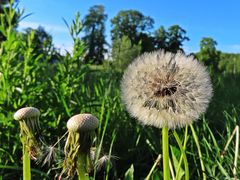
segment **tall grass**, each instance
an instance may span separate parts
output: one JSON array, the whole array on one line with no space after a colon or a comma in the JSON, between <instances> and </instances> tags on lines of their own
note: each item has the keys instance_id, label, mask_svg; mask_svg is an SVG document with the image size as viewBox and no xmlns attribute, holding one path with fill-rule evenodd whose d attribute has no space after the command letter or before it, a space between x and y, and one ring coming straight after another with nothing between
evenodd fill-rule
<instances>
[{"instance_id":1,"label":"tall grass","mask_svg":"<svg viewBox=\"0 0 240 180\"><path fill-rule=\"evenodd\" d=\"M1 60L0 69L0 178L5 179L12 179L21 177L21 145L19 139L19 126L13 119L13 114L19 107L32 106L39 108L42 114L40 118L43 134L48 144L52 144L66 132L66 121L74 114L90 112L100 119L100 126L97 133L97 161L101 153L113 155L120 158L110 163L98 173L95 169L92 176L98 179L106 179L127 178L144 179L151 172L151 179L162 179L162 159L160 159L158 150L163 145L159 138L159 130L151 127L145 127L136 123L126 112L121 102L119 86L122 74L114 69L105 67L97 68L82 63L85 48L83 44L78 38L77 30L81 30L81 22L75 19L79 29L69 26L75 49L72 53L68 52L54 63L49 62L51 56L44 56L34 51L33 44L33 33L28 35L27 41L24 41L22 33L17 31L11 26L1 23L0 28L1 32L6 36L6 40L0 43L0 56ZM187 142L184 148L188 161L190 179L201 179L205 174L207 179L216 179L240 177L239 162L239 155L236 160L236 140L233 138L224 154L222 153L235 128L239 123L240 106L239 108L240 90L236 83L240 76L236 74L221 75L213 76L215 95L207 113L203 118L193 125L199 145L194 141L194 135L190 130L186 135L184 130L177 130L179 137L178 141ZM181 159L183 150L180 149L174 135L170 132L171 155L170 157L174 172L180 177L184 178L186 172ZM47 176L51 179L60 172L59 165L61 161L61 156L49 167L33 164L32 175L33 179L42 179ZM8 11L4 16L11 18L14 11ZM202 157L196 152L201 149ZM202 173L201 161L205 168ZM60 142L59 149L64 144ZM236 174L232 173L235 167ZM153 164L157 158L157 163Z\"/></svg>"}]
</instances>

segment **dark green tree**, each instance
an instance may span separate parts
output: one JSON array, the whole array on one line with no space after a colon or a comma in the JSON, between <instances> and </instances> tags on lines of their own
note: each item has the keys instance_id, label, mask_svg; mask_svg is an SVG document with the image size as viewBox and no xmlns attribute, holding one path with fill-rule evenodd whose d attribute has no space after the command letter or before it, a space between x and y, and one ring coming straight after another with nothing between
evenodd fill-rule
<instances>
[{"instance_id":1,"label":"dark green tree","mask_svg":"<svg viewBox=\"0 0 240 180\"><path fill-rule=\"evenodd\" d=\"M210 66L215 70L219 69L218 68L218 63L220 59L220 50L219 52L216 48L217 42L213 39L209 37L204 37L200 42L200 51L197 55L198 59L202 61L205 65Z\"/></svg>"},{"instance_id":2,"label":"dark green tree","mask_svg":"<svg viewBox=\"0 0 240 180\"><path fill-rule=\"evenodd\" d=\"M148 51L152 49L152 40L148 32L150 30L153 28L154 21L151 17L143 15L141 12L134 10L128 10L124 11L121 11L111 20L112 26L111 34L113 42L116 39L120 39L124 36L126 36L131 40L131 44L135 45L139 44L140 41L142 46L142 51Z\"/></svg>"},{"instance_id":3,"label":"dark green tree","mask_svg":"<svg viewBox=\"0 0 240 180\"><path fill-rule=\"evenodd\" d=\"M161 27L155 31L154 34L154 44L156 49L163 49L167 50L168 47L167 42L168 34L164 27L163 26L159 26Z\"/></svg>"},{"instance_id":4,"label":"dark green tree","mask_svg":"<svg viewBox=\"0 0 240 180\"><path fill-rule=\"evenodd\" d=\"M26 42L31 42L31 47L36 55L40 55L41 53L42 58L40 59L44 60L47 60L51 62L58 60L60 55L57 51L53 44L52 37L49 33L47 33L43 27L39 26L37 29L27 28L23 34L23 41Z\"/></svg>"},{"instance_id":5,"label":"dark green tree","mask_svg":"<svg viewBox=\"0 0 240 180\"><path fill-rule=\"evenodd\" d=\"M83 31L85 32L85 36L83 37L83 41L85 42L87 54L85 58L86 63L92 62L95 64L102 64L104 59L104 55L107 51L105 47L107 43L105 39L105 22L107 18L107 16L104 11L104 7L100 5L96 5L90 8L88 13L85 17L83 21Z\"/></svg>"},{"instance_id":6,"label":"dark green tree","mask_svg":"<svg viewBox=\"0 0 240 180\"><path fill-rule=\"evenodd\" d=\"M164 50L176 53L178 51L182 51L183 53L182 45L183 47L183 42L187 40L188 42L189 38L186 35L186 31L183 29L178 25L172 25L174 26L170 26L167 31L166 31L164 27L162 26L154 32L154 45L156 49L164 49Z\"/></svg>"},{"instance_id":7,"label":"dark green tree","mask_svg":"<svg viewBox=\"0 0 240 180\"><path fill-rule=\"evenodd\" d=\"M186 30L185 30L178 25L173 25L168 28L167 37L168 38L167 43L167 50L175 53L180 50L181 51L183 52L182 45L183 47L183 43L184 41L188 41L190 40L186 35Z\"/></svg>"}]
</instances>

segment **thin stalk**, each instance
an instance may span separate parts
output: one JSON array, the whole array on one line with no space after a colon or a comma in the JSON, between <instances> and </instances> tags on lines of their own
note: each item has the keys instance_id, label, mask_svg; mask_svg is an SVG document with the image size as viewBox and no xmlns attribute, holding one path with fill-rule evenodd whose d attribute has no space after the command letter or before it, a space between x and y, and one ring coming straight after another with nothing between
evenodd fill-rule
<instances>
[{"instance_id":1,"label":"thin stalk","mask_svg":"<svg viewBox=\"0 0 240 180\"><path fill-rule=\"evenodd\" d=\"M22 138L23 152L23 180L31 180L31 164L29 152L26 146L26 137L24 137Z\"/></svg>"},{"instance_id":2,"label":"thin stalk","mask_svg":"<svg viewBox=\"0 0 240 180\"><path fill-rule=\"evenodd\" d=\"M185 173L185 180L189 180L189 172L188 163L185 151L186 150L186 146L187 138L188 127L186 125L185 136L184 140L184 144L182 147L182 143L176 131L173 132L173 134L176 140L181 151L181 155L179 164L177 169L176 178L178 180L179 176L178 178L179 174L182 160L184 161Z\"/></svg>"},{"instance_id":3,"label":"thin stalk","mask_svg":"<svg viewBox=\"0 0 240 180\"><path fill-rule=\"evenodd\" d=\"M172 178L172 180L176 180L175 177L174 173L173 166L170 159L169 160L169 165Z\"/></svg>"},{"instance_id":4,"label":"thin stalk","mask_svg":"<svg viewBox=\"0 0 240 180\"><path fill-rule=\"evenodd\" d=\"M232 133L228 141L227 142L227 143L222 153L221 154L222 159L223 158L225 153L226 153L227 150L229 145L230 145L230 141L231 142L233 138L236 133L237 129L237 128L236 126Z\"/></svg>"},{"instance_id":5,"label":"thin stalk","mask_svg":"<svg viewBox=\"0 0 240 180\"><path fill-rule=\"evenodd\" d=\"M162 152L163 156L163 172L164 180L170 180L170 176L169 163L169 149L168 134L168 127L163 127L162 130L162 148L163 154Z\"/></svg>"},{"instance_id":6,"label":"thin stalk","mask_svg":"<svg viewBox=\"0 0 240 180\"><path fill-rule=\"evenodd\" d=\"M194 129L192 125L190 125L191 130L193 135L194 140L198 150L198 153L200 160L201 167L203 175L203 180L206 180L205 167L203 161L203 159L200 146L198 138Z\"/></svg>"},{"instance_id":7,"label":"thin stalk","mask_svg":"<svg viewBox=\"0 0 240 180\"><path fill-rule=\"evenodd\" d=\"M236 139L235 150L234 165L233 171L234 179L235 179L239 178L237 176L237 163L239 148L239 127L237 124L236 129Z\"/></svg>"},{"instance_id":8,"label":"thin stalk","mask_svg":"<svg viewBox=\"0 0 240 180\"><path fill-rule=\"evenodd\" d=\"M84 153L79 153L78 155L77 164L77 168L78 180L89 180L89 178L87 170L87 155Z\"/></svg>"},{"instance_id":9,"label":"thin stalk","mask_svg":"<svg viewBox=\"0 0 240 180\"><path fill-rule=\"evenodd\" d=\"M108 179L110 168L110 158L112 154L112 150L114 142L115 142L116 136L116 131L114 130L112 134L112 140L110 145L109 156L109 161L107 165L106 172L107 170L105 180L109 180Z\"/></svg>"},{"instance_id":10,"label":"thin stalk","mask_svg":"<svg viewBox=\"0 0 240 180\"><path fill-rule=\"evenodd\" d=\"M161 154L159 154L156 160L155 161L155 162L152 167L150 171L145 179L145 180L149 180L154 170L159 163L161 158Z\"/></svg>"}]
</instances>

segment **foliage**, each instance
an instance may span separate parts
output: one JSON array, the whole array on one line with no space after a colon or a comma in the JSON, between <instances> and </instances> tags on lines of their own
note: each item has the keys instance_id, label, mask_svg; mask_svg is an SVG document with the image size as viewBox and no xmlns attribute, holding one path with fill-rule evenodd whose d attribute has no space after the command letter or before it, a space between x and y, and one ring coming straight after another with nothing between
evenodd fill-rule
<instances>
[{"instance_id":1,"label":"foliage","mask_svg":"<svg viewBox=\"0 0 240 180\"><path fill-rule=\"evenodd\" d=\"M240 55L238 54L221 53L220 57L220 61L219 62L218 67L221 72L233 74L240 74Z\"/></svg>"},{"instance_id":2,"label":"foliage","mask_svg":"<svg viewBox=\"0 0 240 180\"><path fill-rule=\"evenodd\" d=\"M208 66L212 68L212 70L218 70L218 65L220 58L220 52L216 50L216 48L217 42L211 38L202 38L202 40L200 42L200 51L197 55L198 59L203 62L206 66Z\"/></svg>"},{"instance_id":3,"label":"foliage","mask_svg":"<svg viewBox=\"0 0 240 180\"><path fill-rule=\"evenodd\" d=\"M188 41L189 39L186 35L185 37L186 31L183 29L178 25L173 25L168 28L168 50L172 52L176 53L178 50L183 51L182 46L183 44L182 43L187 40Z\"/></svg>"},{"instance_id":4,"label":"foliage","mask_svg":"<svg viewBox=\"0 0 240 180\"><path fill-rule=\"evenodd\" d=\"M167 50L168 47L167 42L168 39L167 38L168 34L164 27L165 26L160 26L160 28L156 30L155 29L154 36L154 40L155 48L158 49L163 49Z\"/></svg>"},{"instance_id":5,"label":"foliage","mask_svg":"<svg viewBox=\"0 0 240 180\"><path fill-rule=\"evenodd\" d=\"M163 26L162 26L154 32L155 46L155 48L160 49L158 48L164 49L167 51L169 51L175 53L178 51L184 51L182 48L184 40L185 41L189 41L189 39L186 35L186 31L178 25L173 25L168 28L168 31L165 30Z\"/></svg>"},{"instance_id":6,"label":"foliage","mask_svg":"<svg viewBox=\"0 0 240 180\"><path fill-rule=\"evenodd\" d=\"M132 45L136 45L140 43L141 41L142 48L142 52L148 51L149 50L147 45L145 45L145 41L149 43L149 40L148 31L152 29L153 27L154 21L151 17L143 15L141 12L134 10L128 10L124 11L120 11L112 20L111 18L112 28L111 33L112 39L113 41L117 39L121 39L123 36L127 36L131 41ZM151 51L151 46L150 49Z\"/></svg>"},{"instance_id":7,"label":"foliage","mask_svg":"<svg viewBox=\"0 0 240 180\"><path fill-rule=\"evenodd\" d=\"M92 62L95 64L102 64L104 59L104 55L107 51L105 47L103 46L107 44L106 42L104 32L105 34L105 22L107 18L107 16L104 11L104 7L100 5L95 5L89 9L89 12L85 17L83 21L83 29L85 33L83 40L85 43L87 51L86 60L87 64L88 62Z\"/></svg>"},{"instance_id":8,"label":"foliage","mask_svg":"<svg viewBox=\"0 0 240 180\"><path fill-rule=\"evenodd\" d=\"M34 106L40 109L41 113L40 121L46 149L60 138L65 139L63 135L66 131L66 123L70 116L80 113L89 112L99 118L100 122L96 142L100 148L97 150L99 157L103 154L108 154L120 157L110 162L98 172L92 172L91 176L97 179L117 179L130 178L143 179L150 173L152 179L162 179L162 161L159 150L161 146L159 139L159 129L140 125L128 115L121 101L119 86L122 73L111 68L89 65L84 63L86 48L79 37L82 30L82 23L78 12L70 26L65 22L73 41L73 52L68 52L63 56L59 56L57 62L44 61L43 57L51 60L51 48L37 47L35 43L43 39L38 34L37 30L32 30L28 33L23 33L16 31L15 26L0 22L0 31L6 37L0 44L0 170L0 179L19 179L22 173L21 164L22 155L18 123L13 120L13 114L17 109L27 106ZM221 53L217 58L210 53L212 57L219 61L217 70L213 69L212 78L214 86L214 96L207 112L198 122L194 123L194 131L198 137L205 171L202 173L198 150L193 135L193 130L186 133L185 129L176 130L180 140L186 142L186 154L189 165L189 173L190 179L202 179L203 173L206 174L207 179L229 179L233 178L234 161L236 153L235 146L237 140L231 138L232 133L239 123L240 109L239 102L240 96L239 83L240 79L239 72L239 54L231 54ZM32 162L32 179L53 179L61 170L62 157L61 152L64 142L60 141L56 147L54 153L59 154L49 167ZM179 167L182 148L179 148L174 135L170 131L171 157L174 173L179 169L179 177L185 177L183 164ZM140 51L140 44L135 44L126 37L116 40L117 47L135 49L125 54L118 50L117 56L131 58ZM11 22L16 12L12 6L8 7L12 10L6 11L0 15L8 20L5 22ZM202 47L202 53L208 53L212 51L216 45L212 41L203 46L211 48L206 51ZM239 158L236 165L238 179L240 176L239 165ZM230 142L229 146L225 150L226 142ZM159 33L165 34L163 27ZM212 63L209 58L210 68ZM46 47L52 47L48 43ZM43 40L42 42L51 42Z\"/></svg>"},{"instance_id":9,"label":"foliage","mask_svg":"<svg viewBox=\"0 0 240 180\"><path fill-rule=\"evenodd\" d=\"M18 24L18 22L20 18L23 14L24 13L23 10L21 11L15 8L17 5L18 0L2 0L4 1L0 1L0 24L5 27L9 27L10 26L14 28L16 28ZM6 39L6 34L3 33L1 29L0 32L0 43L4 40ZM6 13L7 14L11 15L8 17L6 17Z\"/></svg>"},{"instance_id":10,"label":"foliage","mask_svg":"<svg viewBox=\"0 0 240 180\"><path fill-rule=\"evenodd\" d=\"M42 56L42 58L40 58L44 61L54 62L58 60L61 55L58 53L56 48L54 47L52 39L52 36L45 31L43 27L39 26L37 29L27 28L23 34L23 42L28 41L28 37L31 37L33 51L37 54L41 54Z\"/></svg>"},{"instance_id":11,"label":"foliage","mask_svg":"<svg viewBox=\"0 0 240 180\"><path fill-rule=\"evenodd\" d=\"M121 70L123 70L131 63L133 59L139 55L140 55L141 50L141 46L140 44L136 45L132 45L131 41L130 40L127 36L124 36L120 39L118 39L114 40L112 49L112 53L113 63L115 67Z\"/></svg>"}]
</instances>

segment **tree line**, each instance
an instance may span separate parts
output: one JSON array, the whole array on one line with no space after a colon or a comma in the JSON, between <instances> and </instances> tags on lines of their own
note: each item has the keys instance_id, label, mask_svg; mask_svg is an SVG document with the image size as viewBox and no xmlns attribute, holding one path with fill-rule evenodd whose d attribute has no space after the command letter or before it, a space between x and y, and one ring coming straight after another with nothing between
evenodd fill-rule
<instances>
[{"instance_id":1,"label":"tree line","mask_svg":"<svg viewBox=\"0 0 240 180\"><path fill-rule=\"evenodd\" d=\"M137 49L141 53L152 51L155 49L164 49L172 52L183 51L182 47L184 41L188 41L189 39L186 35L186 31L178 25L171 26L166 30L162 25L154 31L154 19L149 16L147 16L136 10L121 10L116 16L111 19L111 41L112 39L111 47L113 58L116 57L121 48L122 43L130 44L127 46L132 46L135 50ZM102 5L96 5L90 8L88 13L83 19L83 30L85 33L83 40L87 47L87 55L86 62L92 62L95 64L102 64L104 59L104 54L108 51L110 46L106 41L105 30L105 23L107 19L107 14L106 14Z\"/></svg>"}]
</instances>

